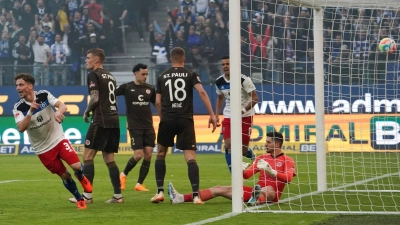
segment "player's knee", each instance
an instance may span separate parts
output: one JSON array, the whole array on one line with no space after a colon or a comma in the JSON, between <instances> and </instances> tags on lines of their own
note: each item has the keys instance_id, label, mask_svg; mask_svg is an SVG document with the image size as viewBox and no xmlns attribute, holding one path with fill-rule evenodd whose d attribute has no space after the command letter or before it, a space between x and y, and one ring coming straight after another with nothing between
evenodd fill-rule
<instances>
[{"instance_id":1,"label":"player's knee","mask_svg":"<svg viewBox=\"0 0 400 225\"><path fill-rule=\"evenodd\" d=\"M136 150L134 153L134 157L136 161L138 161L142 159L144 155L143 152L143 150Z\"/></svg>"},{"instance_id":2,"label":"player's knee","mask_svg":"<svg viewBox=\"0 0 400 225\"><path fill-rule=\"evenodd\" d=\"M224 144L226 150L227 149L231 149L231 143L229 142L228 144L228 142Z\"/></svg>"},{"instance_id":3,"label":"player's knee","mask_svg":"<svg viewBox=\"0 0 400 225\"><path fill-rule=\"evenodd\" d=\"M82 164L79 162L72 164L69 166L75 171L81 171L82 169Z\"/></svg>"},{"instance_id":4,"label":"player's knee","mask_svg":"<svg viewBox=\"0 0 400 225\"><path fill-rule=\"evenodd\" d=\"M152 155L152 153L148 154L144 154L144 160L149 161L151 161Z\"/></svg>"},{"instance_id":5,"label":"player's knee","mask_svg":"<svg viewBox=\"0 0 400 225\"><path fill-rule=\"evenodd\" d=\"M61 177L63 180L67 180L71 179L71 174L67 171L63 173Z\"/></svg>"}]
</instances>

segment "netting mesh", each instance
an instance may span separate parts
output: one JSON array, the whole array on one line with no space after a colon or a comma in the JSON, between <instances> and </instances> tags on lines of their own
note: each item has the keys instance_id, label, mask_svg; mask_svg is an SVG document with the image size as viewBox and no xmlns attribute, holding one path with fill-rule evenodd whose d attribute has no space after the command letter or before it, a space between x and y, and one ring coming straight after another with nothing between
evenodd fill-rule
<instances>
[{"instance_id":1,"label":"netting mesh","mask_svg":"<svg viewBox=\"0 0 400 225\"><path fill-rule=\"evenodd\" d=\"M278 204L246 208L250 211L277 211L296 212L301 211L341 213L398 213L400 209L400 171L398 150L400 149L400 118L396 115L400 111L399 88L399 50L389 55L378 51L378 44L381 39L388 37L400 44L400 9L397 1L385 1L367 0L354 2L337 0L333 1L251 1L241 0L241 39L242 73L250 76L257 87L259 102L255 107L256 115L254 119L251 147L259 154L264 153L265 132L276 130L284 134L285 140L283 150L295 160L297 167L297 175L293 182L287 185ZM318 192L316 150L316 139L314 69L314 57L323 57L325 128L326 173L328 191ZM323 56L314 55L313 8L323 8ZM256 185L257 179L245 181L244 186Z\"/></svg>"}]
</instances>

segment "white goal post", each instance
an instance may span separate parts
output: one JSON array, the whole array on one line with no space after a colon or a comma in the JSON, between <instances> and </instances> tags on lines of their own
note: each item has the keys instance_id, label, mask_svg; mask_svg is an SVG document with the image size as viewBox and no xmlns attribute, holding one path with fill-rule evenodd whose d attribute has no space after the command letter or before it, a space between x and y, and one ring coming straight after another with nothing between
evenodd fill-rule
<instances>
[{"instance_id":1,"label":"white goal post","mask_svg":"<svg viewBox=\"0 0 400 225\"><path fill-rule=\"evenodd\" d=\"M314 77L315 137L316 148L315 157L307 155L307 161L296 161L297 166L301 163L311 163L306 166L308 170L313 162L315 167L315 174L310 174L308 178L315 176L315 182L306 187L306 181L301 181L305 185L298 185L298 190L305 187L310 190L302 190L299 194L287 196L281 200L279 204L271 205L264 205L247 208L243 205L242 193L243 182L241 166L242 159L241 108L240 93L241 85L240 80L233 76L230 82L231 88L230 97L238 101L231 101L232 191L232 213L253 212L307 213L371 214L400 214L400 195L395 193L400 192L400 184L396 184L400 179L400 157L394 154L400 149L386 148L378 153L348 151L348 153L335 152L330 155L327 150L326 133L329 128L325 127L326 121L326 84L324 63L324 26L324 8L329 7L376 9L400 8L399 0L388 0L383 3L376 0L285 0L288 4L310 8L313 12ZM229 25L230 70L241 75L241 52L240 48L241 40L241 9L240 0L229 1ZM358 168L347 173L348 164ZM309 198L307 205L301 206L303 198ZM393 91L396 99L398 91L394 84ZM267 115L264 119L271 119L275 115ZM358 176L365 178L360 180L351 178ZM354 128L349 123L349 134ZM377 101L372 96L370 101ZM308 171L297 171L302 174ZM378 112L376 116L383 116ZM342 181L335 186L335 182ZM285 192L291 190L286 187ZM382 100L379 104L386 103ZM380 165L375 165L375 160ZM368 172L368 176L362 174ZM384 169L385 163L388 168ZM394 160L389 158L395 156Z\"/></svg>"}]
</instances>

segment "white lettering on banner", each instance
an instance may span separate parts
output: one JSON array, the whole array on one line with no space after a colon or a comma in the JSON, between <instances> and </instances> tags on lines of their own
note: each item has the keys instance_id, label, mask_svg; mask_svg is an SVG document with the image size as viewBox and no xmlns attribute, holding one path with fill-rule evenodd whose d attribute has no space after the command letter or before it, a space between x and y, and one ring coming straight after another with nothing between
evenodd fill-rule
<instances>
[{"instance_id":1,"label":"white lettering on banner","mask_svg":"<svg viewBox=\"0 0 400 225\"><path fill-rule=\"evenodd\" d=\"M387 99L379 99L373 100L373 96L369 93L364 93L364 99L358 99L351 103L348 100L340 99L333 101L332 106L332 113L362 113L361 108L365 108L364 113L381 113L382 111L386 113L395 112L400 112L400 99L394 99L391 100ZM313 100L307 100L304 107L303 101L297 100L291 100L287 103L286 101L282 100L277 102L273 101L264 101L255 105L254 108L256 114L272 113L273 114L282 114L286 113L290 114L292 113L311 114L315 114L315 106ZM381 109L384 107L384 110Z\"/></svg>"},{"instance_id":2,"label":"white lettering on banner","mask_svg":"<svg viewBox=\"0 0 400 225\"><path fill-rule=\"evenodd\" d=\"M23 154L27 154L34 153L33 148L30 146L25 146L21 149L20 153Z\"/></svg>"},{"instance_id":3,"label":"white lettering on banner","mask_svg":"<svg viewBox=\"0 0 400 225\"><path fill-rule=\"evenodd\" d=\"M375 140L377 145L397 145L400 141L400 136L399 129L400 131L400 126L397 122L391 121L377 121L376 123L375 121L376 131L376 138Z\"/></svg>"},{"instance_id":4,"label":"white lettering on banner","mask_svg":"<svg viewBox=\"0 0 400 225\"><path fill-rule=\"evenodd\" d=\"M0 154L14 154L15 152L15 146L13 145L8 146L2 145L0 147Z\"/></svg>"},{"instance_id":5,"label":"white lettering on banner","mask_svg":"<svg viewBox=\"0 0 400 225\"><path fill-rule=\"evenodd\" d=\"M78 129L74 128L70 128L65 131L65 138L69 140L71 144L81 144L82 140L82 135Z\"/></svg>"},{"instance_id":6,"label":"white lettering on banner","mask_svg":"<svg viewBox=\"0 0 400 225\"><path fill-rule=\"evenodd\" d=\"M300 144L300 152L316 152L316 144Z\"/></svg>"}]
</instances>

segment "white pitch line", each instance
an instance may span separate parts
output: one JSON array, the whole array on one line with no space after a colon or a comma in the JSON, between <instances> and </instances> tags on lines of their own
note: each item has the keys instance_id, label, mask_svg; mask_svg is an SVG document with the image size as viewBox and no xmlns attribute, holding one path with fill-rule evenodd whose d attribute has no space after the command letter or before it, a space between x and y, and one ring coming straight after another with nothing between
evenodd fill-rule
<instances>
[{"instance_id":1,"label":"white pitch line","mask_svg":"<svg viewBox=\"0 0 400 225\"><path fill-rule=\"evenodd\" d=\"M333 191L361 184L391 176L396 175L400 175L400 171L396 173L388 174L379 176L377 177L371 178L356 182L340 186L333 188L328 189L327 191ZM221 220L230 218L238 215L241 213L234 213L230 212L232 213L227 213L220 216L215 217L207 219L192 223L191 223L185 225L201 225L214 222ZM297 195L289 198L284 199L279 201L279 203L283 203L288 202L309 196L321 193L325 191L315 191L309 193ZM246 212L247 211L262 208L266 206L264 203L263 205L255 206L247 208Z\"/></svg>"},{"instance_id":2,"label":"white pitch line","mask_svg":"<svg viewBox=\"0 0 400 225\"><path fill-rule=\"evenodd\" d=\"M22 180L6 180L4 181L0 181L0 184L9 183L14 182L18 182Z\"/></svg>"}]
</instances>

